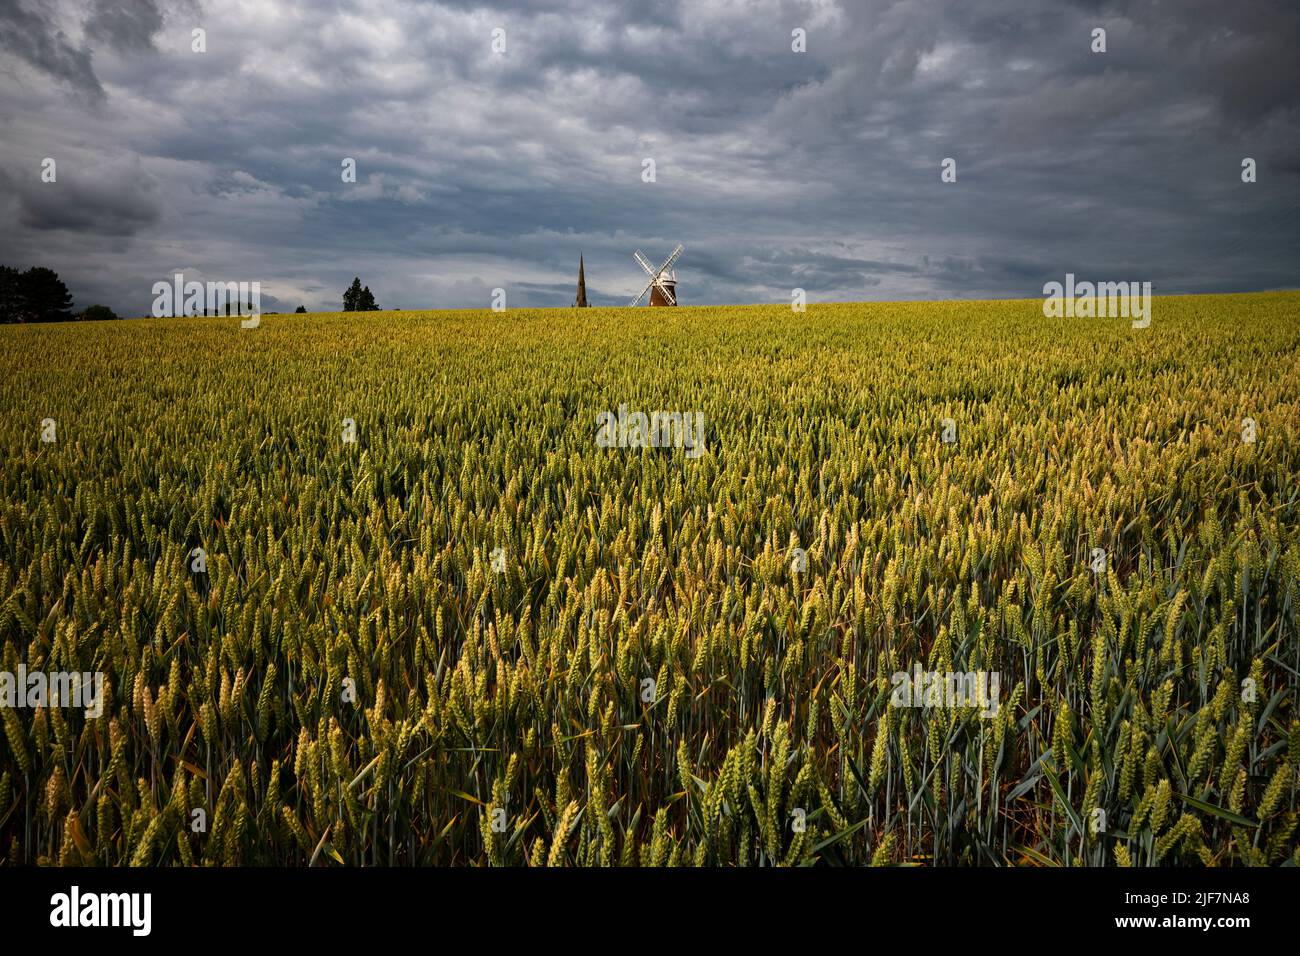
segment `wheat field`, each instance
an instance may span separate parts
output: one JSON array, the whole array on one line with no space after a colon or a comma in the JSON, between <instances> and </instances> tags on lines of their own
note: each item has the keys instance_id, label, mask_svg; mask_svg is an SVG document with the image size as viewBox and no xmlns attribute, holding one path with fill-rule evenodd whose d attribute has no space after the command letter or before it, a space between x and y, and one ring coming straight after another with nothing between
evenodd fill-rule
<instances>
[{"instance_id":1,"label":"wheat field","mask_svg":"<svg viewBox=\"0 0 1300 956\"><path fill-rule=\"evenodd\" d=\"M1295 865L1300 748L1300 293L1156 298L1149 329L1118 319L1045 319L1040 300L655 309L528 310L267 316L251 331L229 317L0 328L4 356L0 533L0 671L103 673L105 705L97 717L67 706L0 707L0 857L6 864L171 865ZM623 409L701 414L704 447L602 447L597 418ZM916 671L997 674L997 708L896 705L892 675Z\"/></svg>"}]
</instances>

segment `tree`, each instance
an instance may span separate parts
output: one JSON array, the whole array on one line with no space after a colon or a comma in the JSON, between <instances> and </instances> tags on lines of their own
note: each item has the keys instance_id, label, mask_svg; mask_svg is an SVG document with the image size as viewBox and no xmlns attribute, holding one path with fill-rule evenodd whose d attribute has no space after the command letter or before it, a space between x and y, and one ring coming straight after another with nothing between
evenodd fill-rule
<instances>
[{"instance_id":1,"label":"tree","mask_svg":"<svg viewBox=\"0 0 1300 956\"><path fill-rule=\"evenodd\" d=\"M86 308L81 315L81 319L94 321L105 320L115 320L119 318L110 307L97 304Z\"/></svg>"},{"instance_id":2,"label":"tree","mask_svg":"<svg viewBox=\"0 0 1300 956\"><path fill-rule=\"evenodd\" d=\"M52 270L42 267L33 267L23 274L9 267L0 267L0 321L7 322L68 321L72 319L72 298L66 286Z\"/></svg>"},{"instance_id":3,"label":"tree","mask_svg":"<svg viewBox=\"0 0 1300 956\"><path fill-rule=\"evenodd\" d=\"M0 322L11 323L22 321L19 317L23 302L21 282L21 274L17 269L6 266L0 266Z\"/></svg>"},{"instance_id":4,"label":"tree","mask_svg":"<svg viewBox=\"0 0 1300 956\"><path fill-rule=\"evenodd\" d=\"M54 271L43 267L32 267L24 276L26 302L29 313L37 317L33 321L68 321L72 319L72 311L73 300L66 286Z\"/></svg>"},{"instance_id":5,"label":"tree","mask_svg":"<svg viewBox=\"0 0 1300 956\"><path fill-rule=\"evenodd\" d=\"M363 288L358 277L354 277L353 283L345 292L343 298L343 311L374 311L378 309L375 299L367 286Z\"/></svg>"},{"instance_id":6,"label":"tree","mask_svg":"<svg viewBox=\"0 0 1300 956\"><path fill-rule=\"evenodd\" d=\"M343 296L343 311L357 311L359 308L359 302L363 292L359 277L354 277L353 283L345 292Z\"/></svg>"},{"instance_id":7,"label":"tree","mask_svg":"<svg viewBox=\"0 0 1300 956\"><path fill-rule=\"evenodd\" d=\"M300 305L296 308L295 313L302 314L306 313L305 305Z\"/></svg>"}]
</instances>

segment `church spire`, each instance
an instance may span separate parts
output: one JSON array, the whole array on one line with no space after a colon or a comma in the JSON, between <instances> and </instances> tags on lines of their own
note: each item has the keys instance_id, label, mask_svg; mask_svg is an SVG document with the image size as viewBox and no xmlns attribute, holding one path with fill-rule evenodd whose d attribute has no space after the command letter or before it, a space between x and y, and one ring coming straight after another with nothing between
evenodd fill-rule
<instances>
[{"instance_id":1,"label":"church spire","mask_svg":"<svg viewBox=\"0 0 1300 956\"><path fill-rule=\"evenodd\" d=\"M580 253L580 262L577 289L577 294L574 307L588 307L586 295L583 256Z\"/></svg>"}]
</instances>

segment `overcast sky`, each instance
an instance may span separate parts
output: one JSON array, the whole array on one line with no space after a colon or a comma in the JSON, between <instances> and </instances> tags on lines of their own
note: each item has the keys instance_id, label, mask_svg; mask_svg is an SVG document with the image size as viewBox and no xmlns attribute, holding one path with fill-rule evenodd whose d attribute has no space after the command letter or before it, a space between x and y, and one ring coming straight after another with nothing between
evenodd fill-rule
<instances>
[{"instance_id":1,"label":"overcast sky","mask_svg":"<svg viewBox=\"0 0 1300 956\"><path fill-rule=\"evenodd\" d=\"M1300 287L1300 5L1294 0L1151 0L1140 2L774 0L435 2L387 0L0 0L0 263L51 266L69 283L78 308L100 301L127 315L149 311L152 284L179 271L192 279L261 281L263 310L340 309L343 288L358 274L384 308L488 307L493 287L506 288L508 306L569 306L581 251L593 304L623 304L642 287L634 249L659 262L680 241L679 297L683 304L786 301L798 286L814 301L1041 296L1043 283L1073 272L1081 279L1151 281L1157 294ZM1241 182L1242 158L1257 160L1257 183ZM941 161L956 159L957 183L941 183ZM356 158L356 184L342 183L343 158ZM44 157L56 159L57 182L40 181ZM1106 29L1106 53L1092 53L1094 28ZM206 30L206 53L192 52L194 28ZM806 53L792 52L794 29L806 30ZM655 159L656 182L642 182L645 158ZM505 53L493 52L494 29L504 29Z\"/></svg>"}]
</instances>

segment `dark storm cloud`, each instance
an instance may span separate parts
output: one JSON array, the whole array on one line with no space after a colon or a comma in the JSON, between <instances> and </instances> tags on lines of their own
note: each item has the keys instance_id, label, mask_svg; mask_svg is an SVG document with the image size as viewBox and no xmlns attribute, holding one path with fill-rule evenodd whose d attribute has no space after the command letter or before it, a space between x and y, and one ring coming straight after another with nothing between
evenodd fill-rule
<instances>
[{"instance_id":1,"label":"dark storm cloud","mask_svg":"<svg viewBox=\"0 0 1300 956\"><path fill-rule=\"evenodd\" d=\"M34 230L72 230L87 236L128 236L157 222L162 211L156 183L142 168L138 159L115 164L100 162L89 173L77 166L65 166L61 177L51 184L32 177L17 178L7 173L0 173L0 186L17 198L19 224Z\"/></svg>"},{"instance_id":2,"label":"dark storm cloud","mask_svg":"<svg viewBox=\"0 0 1300 956\"><path fill-rule=\"evenodd\" d=\"M87 35L96 41L101 41L118 51L139 52L151 49L153 37L162 27L162 12L153 0L94 0L86 26Z\"/></svg>"},{"instance_id":3,"label":"dark storm cloud","mask_svg":"<svg viewBox=\"0 0 1300 956\"><path fill-rule=\"evenodd\" d=\"M1300 5L1269 0L1236 0L1232 4L1211 0L1188 0L1163 5L1152 0L1119 0L1103 3L1078 3L1098 15L1115 14L1137 24L1145 24L1140 35L1158 54L1155 65L1183 60L1185 68L1170 73L1214 96L1225 124L1235 127L1251 125L1274 112L1294 112L1300 104L1296 94L1300 86Z\"/></svg>"},{"instance_id":4,"label":"dark storm cloud","mask_svg":"<svg viewBox=\"0 0 1300 956\"><path fill-rule=\"evenodd\" d=\"M76 92L93 101L102 99L103 90L92 66L90 52L84 48L75 47L53 21L48 8L42 3L25 0L0 0L0 49L5 55L20 58L37 69L42 75L65 83Z\"/></svg>"},{"instance_id":5,"label":"dark storm cloud","mask_svg":"<svg viewBox=\"0 0 1300 956\"><path fill-rule=\"evenodd\" d=\"M799 286L810 300L1032 296L1063 273L1152 281L1159 293L1295 286L1300 270L1300 56L1300 9L1288 2L1104 2L1011 0L817 3L775 0L598 4L582 1L400 3L395 0L181 4L150 0L21 6L0 0L0 29L16 65L0 103L10 134L1 144L5 257L48 263L69 278L78 297L110 297L119 311L144 312L151 282L174 272L262 281L266 297L330 309L356 274L386 307L486 306L499 286L512 306L570 304L579 252L586 258L589 297L600 305L625 303L643 284L633 249L658 262L680 241L679 296L684 303L786 301ZM39 182L42 156L59 157L59 184ZM1257 160L1259 182L1241 183L1241 159ZM958 182L940 183L940 162L957 160ZM191 30L206 29L208 53L191 52ZM357 183L340 182L343 158L357 160ZM1091 31L1107 30L1107 53L1091 53ZM806 29L807 53L790 51L792 29ZM68 90L103 92L93 110ZM645 158L656 161L656 183L641 182ZM504 30L505 53L491 51L493 30Z\"/></svg>"}]
</instances>

